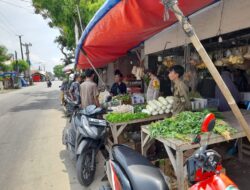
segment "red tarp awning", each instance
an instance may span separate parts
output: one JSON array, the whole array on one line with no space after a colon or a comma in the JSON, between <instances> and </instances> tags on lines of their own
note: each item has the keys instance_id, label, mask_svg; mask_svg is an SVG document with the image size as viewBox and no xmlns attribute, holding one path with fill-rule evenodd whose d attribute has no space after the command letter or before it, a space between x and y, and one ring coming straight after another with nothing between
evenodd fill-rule
<instances>
[{"instance_id":1,"label":"red tarp awning","mask_svg":"<svg viewBox=\"0 0 250 190\"><path fill-rule=\"evenodd\" d=\"M160 0L108 0L96 14L86 28L82 36L76 52L76 61L77 67L82 69L91 67L80 49L82 48L96 68L100 68L122 56L126 55L126 53L147 39L165 28L170 26L177 21L173 13L169 11L170 15L170 19L164 22L164 7ZM185 15L189 15L211 4L216 2L216 0L179 0L179 5Z\"/></svg>"}]
</instances>

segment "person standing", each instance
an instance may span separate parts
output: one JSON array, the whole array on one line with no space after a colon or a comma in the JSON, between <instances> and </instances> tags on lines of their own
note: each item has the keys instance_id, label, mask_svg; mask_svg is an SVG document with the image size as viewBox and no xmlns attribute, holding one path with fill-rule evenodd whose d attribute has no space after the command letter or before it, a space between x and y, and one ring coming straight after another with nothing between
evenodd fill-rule
<instances>
[{"instance_id":1,"label":"person standing","mask_svg":"<svg viewBox=\"0 0 250 190\"><path fill-rule=\"evenodd\" d=\"M234 99L237 104L240 102L240 94L236 86L233 82L231 75L231 74L226 68L225 70L221 72L221 76L224 82L228 88L232 95ZM221 92L218 86L216 84L215 91L215 98L219 100L219 103L218 110L222 112L229 111L230 111L230 107L226 99L222 93Z\"/></svg>"},{"instance_id":2,"label":"person standing","mask_svg":"<svg viewBox=\"0 0 250 190\"><path fill-rule=\"evenodd\" d=\"M72 100L77 102L77 104L80 104L80 83L82 79L82 78L79 74L75 74L73 83L71 85L69 91L69 96L70 96Z\"/></svg>"},{"instance_id":3,"label":"person standing","mask_svg":"<svg viewBox=\"0 0 250 190\"><path fill-rule=\"evenodd\" d=\"M160 86L160 82L158 78L157 77L155 72L151 70L150 70L146 73L148 73L150 80L147 90L146 97L148 102L149 101L150 101L158 98L159 96Z\"/></svg>"},{"instance_id":4,"label":"person standing","mask_svg":"<svg viewBox=\"0 0 250 190\"><path fill-rule=\"evenodd\" d=\"M81 107L84 108L90 105L96 105L98 107L100 106L98 98L99 94L96 83L93 81L95 74L93 70L91 69L87 69L85 72L86 79L80 86L80 91L81 103Z\"/></svg>"},{"instance_id":5,"label":"person standing","mask_svg":"<svg viewBox=\"0 0 250 190\"><path fill-rule=\"evenodd\" d=\"M173 114L175 115L183 111L186 111L191 110L191 103L189 99L188 94L189 90L185 83L181 80L182 75L183 77L184 72L184 68L180 65L175 65L169 69L169 75L168 73L169 78L173 83L174 84L173 89L174 102L173 109Z\"/></svg>"},{"instance_id":6,"label":"person standing","mask_svg":"<svg viewBox=\"0 0 250 190\"><path fill-rule=\"evenodd\" d=\"M64 103L64 94L68 93L67 92L67 88L68 82L66 79L64 79L60 87L61 93L61 105L65 104Z\"/></svg>"},{"instance_id":7,"label":"person standing","mask_svg":"<svg viewBox=\"0 0 250 190\"><path fill-rule=\"evenodd\" d=\"M122 73L118 72L116 72L115 75L115 83L112 85L111 90L110 92L112 96L116 96L120 94L126 94L127 92L127 88L125 83L123 82L122 81L123 76Z\"/></svg>"}]
</instances>

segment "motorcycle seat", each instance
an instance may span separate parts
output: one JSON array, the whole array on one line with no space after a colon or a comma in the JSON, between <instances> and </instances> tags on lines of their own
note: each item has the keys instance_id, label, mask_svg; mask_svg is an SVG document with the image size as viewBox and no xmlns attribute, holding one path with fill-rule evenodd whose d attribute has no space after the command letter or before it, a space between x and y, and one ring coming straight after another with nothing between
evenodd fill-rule
<instances>
[{"instance_id":1,"label":"motorcycle seat","mask_svg":"<svg viewBox=\"0 0 250 190\"><path fill-rule=\"evenodd\" d=\"M131 184L133 188L133 190L157 190L167 190L169 189L164 179L164 178L160 172L159 169L152 165L150 161L149 161L139 153L124 145L114 145L112 151L112 155L114 160L118 162L127 175Z\"/></svg>"}]
</instances>

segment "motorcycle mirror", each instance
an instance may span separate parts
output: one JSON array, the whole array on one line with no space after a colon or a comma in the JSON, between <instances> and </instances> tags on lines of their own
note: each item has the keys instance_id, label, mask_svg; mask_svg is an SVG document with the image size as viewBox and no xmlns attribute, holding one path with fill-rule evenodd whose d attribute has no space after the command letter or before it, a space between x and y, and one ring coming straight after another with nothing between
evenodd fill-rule
<instances>
[{"instance_id":1,"label":"motorcycle mirror","mask_svg":"<svg viewBox=\"0 0 250 190\"><path fill-rule=\"evenodd\" d=\"M203 121L201 128L201 131L204 132L208 132L212 131L215 125L215 123L216 119L214 114L212 113L211 113L207 115Z\"/></svg>"}]
</instances>

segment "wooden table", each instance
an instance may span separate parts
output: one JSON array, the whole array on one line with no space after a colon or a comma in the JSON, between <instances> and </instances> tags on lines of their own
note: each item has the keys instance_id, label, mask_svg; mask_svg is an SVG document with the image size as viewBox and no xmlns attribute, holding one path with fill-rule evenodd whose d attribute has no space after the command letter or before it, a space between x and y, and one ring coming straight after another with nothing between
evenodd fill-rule
<instances>
[{"instance_id":1,"label":"wooden table","mask_svg":"<svg viewBox=\"0 0 250 190\"><path fill-rule=\"evenodd\" d=\"M184 190L184 176L185 172L184 163L184 159L183 155L185 151L192 149L194 149L200 147L200 145L198 144L193 144L189 143L176 139L172 139L158 138L152 139L149 135L149 131L148 126L142 126L141 129L141 139L142 153L145 157L147 151L153 143L155 139L163 143L170 160L175 172L177 179L178 189L180 190ZM231 139L231 140L241 138L246 136L243 130L234 116L232 112L226 112L222 114L224 118L223 120L229 123L230 125L238 130L238 132L233 135ZM215 134L211 134L208 144L209 145L224 142L226 141L225 138L220 135ZM242 110L243 115L249 124L250 122L250 111L248 111L244 110L243 112ZM207 143L208 135L209 134L205 134L201 136L201 144L203 145Z\"/></svg>"},{"instance_id":2,"label":"wooden table","mask_svg":"<svg viewBox=\"0 0 250 190\"><path fill-rule=\"evenodd\" d=\"M161 120L163 119L171 116L171 114L163 114L161 115L151 116L147 118L143 119L139 119L126 122L118 123L112 123L108 122L111 130L113 141L109 138L108 137L108 141L109 145L111 145L119 143L118 140L118 138L127 126L133 124L138 124L139 127L141 123L146 123L146 122L150 123L154 121Z\"/></svg>"}]
</instances>

